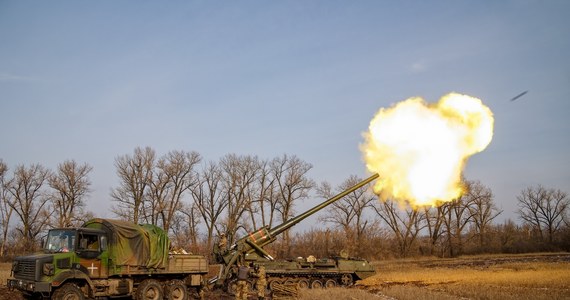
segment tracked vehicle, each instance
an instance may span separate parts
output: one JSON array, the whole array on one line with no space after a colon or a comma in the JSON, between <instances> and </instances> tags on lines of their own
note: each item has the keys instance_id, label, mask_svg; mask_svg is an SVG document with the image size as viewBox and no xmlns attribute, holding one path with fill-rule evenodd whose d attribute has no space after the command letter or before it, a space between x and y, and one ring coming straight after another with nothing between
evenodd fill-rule
<instances>
[{"instance_id":1,"label":"tracked vehicle","mask_svg":"<svg viewBox=\"0 0 570 300\"><path fill-rule=\"evenodd\" d=\"M364 259L350 258L346 254L338 257L322 259L311 258L303 259L276 260L262 248L275 241L277 236L303 220L369 183L380 176L376 174L355 185L301 214L273 228L266 226L241 238L227 249L221 249L215 244L214 249L214 255L217 261L221 266L219 275L211 280L210 283L224 287L231 293L235 282L238 263L251 263L265 266L269 288L276 283L296 283L301 287L308 287L317 288L341 285L351 285L356 281L374 275L376 270Z\"/></svg>"},{"instance_id":2,"label":"tracked vehicle","mask_svg":"<svg viewBox=\"0 0 570 300\"><path fill-rule=\"evenodd\" d=\"M369 277L375 274L375 270L366 259L339 256L330 258L318 259L310 256L307 258L301 258L285 260L272 260L258 259L254 261L255 264L264 265L269 278L268 285L270 289L277 283L296 283L301 288L326 288L338 286L350 286L356 281Z\"/></svg>"}]
</instances>

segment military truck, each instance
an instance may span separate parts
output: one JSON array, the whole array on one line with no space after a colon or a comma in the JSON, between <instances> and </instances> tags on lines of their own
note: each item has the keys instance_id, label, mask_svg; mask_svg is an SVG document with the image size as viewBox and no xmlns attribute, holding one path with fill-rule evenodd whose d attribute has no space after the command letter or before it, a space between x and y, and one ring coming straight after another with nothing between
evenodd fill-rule
<instances>
[{"instance_id":1,"label":"military truck","mask_svg":"<svg viewBox=\"0 0 570 300\"><path fill-rule=\"evenodd\" d=\"M97 218L89 221L78 228L57 228L49 231L41 253L17 257L14 261L12 267L13 278L8 279L8 288L20 290L27 298L41 298L81 300L87 298L97 298L131 296L137 299L171 299L184 300L189 298L189 288L197 292L205 284L205 276L208 272L208 262L204 256L189 254L174 254L169 251L170 241L163 229L153 225L139 225L124 221Z\"/></svg>"},{"instance_id":2,"label":"military truck","mask_svg":"<svg viewBox=\"0 0 570 300\"><path fill-rule=\"evenodd\" d=\"M366 260L357 258L349 258L347 254L338 257L322 259L313 259L275 260L263 247L275 241L277 236L308 217L376 179L379 175L375 174L331 198L319 204L305 212L272 228L266 226L241 238L227 249L222 249L216 244L213 251L217 263L221 266L219 275L208 282L223 287L231 293L234 289L236 279L237 265L251 263L265 266L269 288L275 283L296 283L301 287L310 287L314 288L329 287L339 285L350 285L357 280L366 278L375 274L375 270Z\"/></svg>"}]
</instances>

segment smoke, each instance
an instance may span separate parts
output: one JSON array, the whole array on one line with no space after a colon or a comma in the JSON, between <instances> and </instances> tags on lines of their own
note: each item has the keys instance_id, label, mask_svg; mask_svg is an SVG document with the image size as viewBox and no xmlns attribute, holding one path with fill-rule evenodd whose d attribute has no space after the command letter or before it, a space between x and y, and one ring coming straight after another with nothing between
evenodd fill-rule
<instances>
[{"instance_id":1,"label":"smoke","mask_svg":"<svg viewBox=\"0 0 570 300\"><path fill-rule=\"evenodd\" d=\"M381 175L374 187L375 191L383 199L391 199L409 203L414 207L429 205L434 206L441 202L450 201L459 197L462 193L461 182L461 174L468 159L472 155L484 150L491 141L493 134L493 113L479 99L465 95L451 93L444 96L436 104L428 104L422 98L416 97L400 102L389 108L383 108L378 111L370 123L368 132L363 133L364 143L360 145L364 160L369 171Z\"/></svg>"}]
</instances>

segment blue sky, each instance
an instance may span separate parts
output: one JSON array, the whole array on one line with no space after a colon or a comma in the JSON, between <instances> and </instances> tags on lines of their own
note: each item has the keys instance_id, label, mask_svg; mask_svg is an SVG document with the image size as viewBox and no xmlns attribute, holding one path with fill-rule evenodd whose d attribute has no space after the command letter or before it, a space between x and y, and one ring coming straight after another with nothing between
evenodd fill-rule
<instances>
[{"instance_id":1,"label":"blue sky","mask_svg":"<svg viewBox=\"0 0 570 300\"><path fill-rule=\"evenodd\" d=\"M268 159L285 154L296 155L314 166L310 174L313 179L338 184L350 175L367 176L358 146L369 122L378 109L417 95L432 103L452 90L480 98L495 114L495 135L488 149L471 158L464 175L471 180L479 180L494 191L496 204L505 211L503 217L516 218L516 197L524 187L540 185L570 192L570 1L152 1L0 1L0 156L12 169L19 164L39 163L53 169L67 158L93 165L93 190L87 208L109 218L109 192L117 183L113 162L118 155L131 154L136 146L151 146L161 155L171 150L197 151L207 160L216 160L228 153L249 154ZM514 102L508 100L527 89L529 93Z\"/></svg>"}]
</instances>

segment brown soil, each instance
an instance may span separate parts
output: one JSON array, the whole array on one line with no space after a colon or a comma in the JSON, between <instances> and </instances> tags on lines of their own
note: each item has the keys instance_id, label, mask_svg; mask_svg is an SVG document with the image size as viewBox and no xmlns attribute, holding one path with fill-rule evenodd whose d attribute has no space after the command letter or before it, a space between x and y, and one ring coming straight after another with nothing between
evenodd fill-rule
<instances>
[{"instance_id":1,"label":"brown soil","mask_svg":"<svg viewBox=\"0 0 570 300\"><path fill-rule=\"evenodd\" d=\"M20 300L21 300L25 299L23 298L21 293L17 291L12 291L8 289L5 285L2 285L0 288L0 299Z\"/></svg>"}]
</instances>

